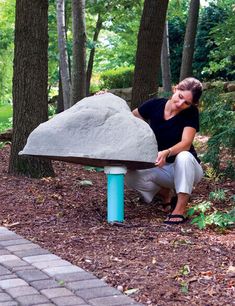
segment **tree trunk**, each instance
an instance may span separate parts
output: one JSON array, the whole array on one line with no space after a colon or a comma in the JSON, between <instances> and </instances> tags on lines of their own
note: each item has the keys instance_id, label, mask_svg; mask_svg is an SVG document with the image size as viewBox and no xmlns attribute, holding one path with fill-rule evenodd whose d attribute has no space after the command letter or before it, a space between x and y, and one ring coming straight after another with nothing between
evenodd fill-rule
<instances>
[{"instance_id":1,"label":"tree trunk","mask_svg":"<svg viewBox=\"0 0 235 306\"><path fill-rule=\"evenodd\" d=\"M71 87L69 71L68 59L67 46L66 34L65 17L65 0L57 0L57 23L58 41L60 64L59 63L60 68L60 72L61 76L63 97L64 109L68 109L70 105L70 95Z\"/></svg>"},{"instance_id":2,"label":"tree trunk","mask_svg":"<svg viewBox=\"0 0 235 306\"><path fill-rule=\"evenodd\" d=\"M57 114L63 111L64 111L63 95L63 90L62 88L61 75L59 70L59 88L57 102L57 108L56 112Z\"/></svg>"},{"instance_id":3,"label":"tree trunk","mask_svg":"<svg viewBox=\"0 0 235 306\"><path fill-rule=\"evenodd\" d=\"M25 145L29 134L41 123L48 119L48 101L47 90L48 68L48 58L47 54L48 42L48 1L44 0L16 0L15 36L14 65L13 86L13 136L9 167L9 172L13 174L22 174L33 177L51 176L54 174L51 162L42 160L38 158L23 158L18 155Z\"/></svg>"},{"instance_id":4,"label":"tree trunk","mask_svg":"<svg viewBox=\"0 0 235 306\"><path fill-rule=\"evenodd\" d=\"M136 108L141 103L146 100L150 98L151 94L157 92L158 85L157 84L157 79L160 67L160 61L164 27L165 22L168 3L168 0L145 0L144 5L138 36L138 40L133 84L132 97L132 108Z\"/></svg>"},{"instance_id":5,"label":"tree trunk","mask_svg":"<svg viewBox=\"0 0 235 306\"><path fill-rule=\"evenodd\" d=\"M72 72L72 84L71 105L72 105L82 99L86 96L86 38L85 15L85 0L72 0L72 8L73 40L73 49Z\"/></svg>"},{"instance_id":6,"label":"tree trunk","mask_svg":"<svg viewBox=\"0 0 235 306\"><path fill-rule=\"evenodd\" d=\"M171 87L171 80L170 61L169 40L168 27L168 21L165 22L165 27L163 39L161 54L161 63L162 79L162 83L164 92L171 92L172 88Z\"/></svg>"},{"instance_id":7,"label":"tree trunk","mask_svg":"<svg viewBox=\"0 0 235 306\"><path fill-rule=\"evenodd\" d=\"M87 71L86 88L86 94L89 95L90 87L91 78L92 74L94 58L95 54L95 49L98 38L98 36L102 27L102 20L100 12L98 15L98 19L97 19L95 31L93 39L93 45L91 49L89 58L88 63Z\"/></svg>"},{"instance_id":8,"label":"tree trunk","mask_svg":"<svg viewBox=\"0 0 235 306\"><path fill-rule=\"evenodd\" d=\"M180 74L180 80L182 80L187 77L192 76L192 67L194 50L195 40L197 30L198 16L199 14L200 0L191 0L190 5L189 12L184 41L184 45L183 50L181 67Z\"/></svg>"}]
</instances>

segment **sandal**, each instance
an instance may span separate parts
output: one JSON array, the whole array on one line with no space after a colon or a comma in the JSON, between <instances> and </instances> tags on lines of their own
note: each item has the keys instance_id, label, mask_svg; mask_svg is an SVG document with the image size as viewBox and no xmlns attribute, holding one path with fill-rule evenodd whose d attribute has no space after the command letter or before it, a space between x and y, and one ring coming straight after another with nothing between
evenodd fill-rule
<instances>
[{"instance_id":1,"label":"sandal","mask_svg":"<svg viewBox=\"0 0 235 306\"><path fill-rule=\"evenodd\" d=\"M161 209L159 210L162 210L164 212L170 212L174 211L175 208L177 203L177 196L173 196L170 202L166 203L162 203L159 205L163 208Z\"/></svg>"},{"instance_id":2,"label":"sandal","mask_svg":"<svg viewBox=\"0 0 235 306\"><path fill-rule=\"evenodd\" d=\"M174 225L181 224L187 221L187 218L182 215L178 214L169 214L167 218L168 219L164 221L164 224L170 225ZM171 221L171 219L175 219L176 218L180 219L182 220L175 221Z\"/></svg>"}]
</instances>

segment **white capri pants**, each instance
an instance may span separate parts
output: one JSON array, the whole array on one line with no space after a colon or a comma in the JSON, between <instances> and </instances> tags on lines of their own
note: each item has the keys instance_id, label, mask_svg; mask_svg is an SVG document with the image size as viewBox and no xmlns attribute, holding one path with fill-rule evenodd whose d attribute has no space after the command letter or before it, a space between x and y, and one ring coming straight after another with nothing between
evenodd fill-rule
<instances>
[{"instance_id":1,"label":"white capri pants","mask_svg":"<svg viewBox=\"0 0 235 306\"><path fill-rule=\"evenodd\" d=\"M201 166L190 152L186 151L181 151L176 157L174 163L167 163L162 167L157 167L148 169L140 170L128 171L125 177L125 183L127 187L137 190L142 196L146 203L150 203L155 195L163 187L173 189L175 189L176 193L185 193L190 195L192 192L194 184L195 185L201 180L203 175L203 171Z\"/></svg>"}]
</instances>

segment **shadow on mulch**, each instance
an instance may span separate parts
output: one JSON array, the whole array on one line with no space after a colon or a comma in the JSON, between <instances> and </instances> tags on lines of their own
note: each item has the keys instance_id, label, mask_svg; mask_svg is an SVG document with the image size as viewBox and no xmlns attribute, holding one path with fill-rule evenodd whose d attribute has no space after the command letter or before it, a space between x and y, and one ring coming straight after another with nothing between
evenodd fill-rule
<instances>
[{"instance_id":1,"label":"shadow on mulch","mask_svg":"<svg viewBox=\"0 0 235 306\"><path fill-rule=\"evenodd\" d=\"M85 170L82 166L57 162L52 162L57 175L55 178L33 179L22 177L13 177L7 174L7 166L9 155L9 146L0 151L0 168L1 224L67 260L93 273L98 277L102 278L111 285L124 291L131 289L137 289L131 296L137 301L147 305L232 305L233 300L235 280L234 253L234 234L232 230L221 233L208 229L201 231L188 222L180 226L166 226L162 224L166 214L159 210L157 205L147 205L140 202L136 193L132 191L126 190L125 195L125 221L123 225L111 225L106 222L106 179L104 174ZM230 195L234 189L234 182L227 180L216 187L211 181L204 179L194 191L191 204L197 203L208 199L209 192L218 188L225 188ZM83 186L80 182L84 180L91 180L92 186ZM220 208L224 205L230 206L230 202L215 204Z\"/></svg>"}]
</instances>

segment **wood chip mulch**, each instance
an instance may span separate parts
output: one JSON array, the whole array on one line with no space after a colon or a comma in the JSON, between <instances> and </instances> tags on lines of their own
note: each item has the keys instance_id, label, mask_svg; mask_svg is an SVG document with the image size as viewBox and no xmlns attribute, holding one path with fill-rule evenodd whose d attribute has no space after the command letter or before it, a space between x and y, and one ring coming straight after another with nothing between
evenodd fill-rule
<instances>
[{"instance_id":1,"label":"wood chip mulch","mask_svg":"<svg viewBox=\"0 0 235 306\"><path fill-rule=\"evenodd\" d=\"M9 145L0 150L0 206L1 224L63 258L93 273L107 282L145 305L230 305L234 304L235 286L235 266L234 262L235 246L234 240L235 236L234 227L228 230L220 231L211 228L204 230L200 230L189 221L181 226L164 226L163 221L166 216L159 208L157 204L145 204L140 201L136 192L125 190L125 222L121 225L111 225L106 222L106 178L103 172L87 171L83 166L58 162L52 162L56 173L56 178L33 179L24 177L14 177L8 174L7 169L10 149ZM220 188L226 190L226 201L214 203L214 208L225 211L232 208L232 196L235 189L235 183L228 179L216 182L205 178L196 188L191 199L190 205L207 200L210 192ZM81 184L85 180L91 181L92 185Z\"/></svg>"}]
</instances>

